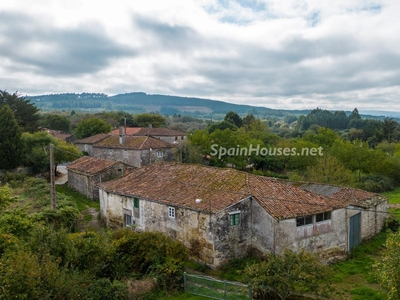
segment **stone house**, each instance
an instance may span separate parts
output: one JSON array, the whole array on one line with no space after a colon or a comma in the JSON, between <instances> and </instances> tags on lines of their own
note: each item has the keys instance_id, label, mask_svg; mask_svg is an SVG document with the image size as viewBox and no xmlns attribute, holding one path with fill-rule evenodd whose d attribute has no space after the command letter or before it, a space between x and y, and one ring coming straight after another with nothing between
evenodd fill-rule
<instances>
[{"instance_id":1,"label":"stone house","mask_svg":"<svg viewBox=\"0 0 400 300\"><path fill-rule=\"evenodd\" d=\"M154 128L150 126L148 127L129 127L123 128L125 136L150 136L154 138L162 140L169 143L179 143L188 139L185 133L174 130L167 128ZM121 129L116 129L109 133L115 135L121 135Z\"/></svg>"},{"instance_id":2,"label":"stone house","mask_svg":"<svg viewBox=\"0 0 400 300\"><path fill-rule=\"evenodd\" d=\"M243 256L253 249L263 253L283 254L284 249L288 248L296 251L302 249L319 253L323 256L342 256L349 251L349 234L354 228L348 229L353 212L348 199L333 198L284 183L277 179L259 176L235 170L185 164L158 163L135 170L120 179L99 184L101 215L107 225L113 227L134 226L136 230L157 231L162 232L182 242L190 249L192 256L210 265L217 266L229 259ZM382 227L385 214L377 214L377 231Z\"/></svg>"},{"instance_id":3,"label":"stone house","mask_svg":"<svg viewBox=\"0 0 400 300\"><path fill-rule=\"evenodd\" d=\"M99 190L97 184L106 181L118 178L124 175L127 170L131 170L133 168L127 165L122 162L118 162L105 160L88 156L84 156L67 165L68 175L68 186L91 199L99 199Z\"/></svg>"},{"instance_id":4,"label":"stone house","mask_svg":"<svg viewBox=\"0 0 400 300\"><path fill-rule=\"evenodd\" d=\"M177 145L171 144L159 139L148 136L121 136L111 135L94 144L92 150L92 156L115 161L121 161L127 164L138 168L159 161L177 161L176 152Z\"/></svg>"},{"instance_id":5,"label":"stone house","mask_svg":"<svg viewBox=\"0 0 400 300\"><path fill-rule=\"evenodd\" d=\"M110 136L110 135L102 133L89 137L83 139L77 140L74 142L75 146L82 152L85 153L90 156L93 156L93 145Z\"/></svg>"},{"instance_id":6,"label":"stone house","mask_svg":"<svg viewBox=\"0 0 400 300\"><path fill-rule=\"evenodd\" d=\"M80 150L85 152L90 156L113 161L121 161L127 164L135 167L139 167L159 161L177 161L177 151L178 145L169 143L151 136L129 136L122 133L120 135L104 134L100 134L76 141L75 144Z\"/></svg>"}]
</instances>

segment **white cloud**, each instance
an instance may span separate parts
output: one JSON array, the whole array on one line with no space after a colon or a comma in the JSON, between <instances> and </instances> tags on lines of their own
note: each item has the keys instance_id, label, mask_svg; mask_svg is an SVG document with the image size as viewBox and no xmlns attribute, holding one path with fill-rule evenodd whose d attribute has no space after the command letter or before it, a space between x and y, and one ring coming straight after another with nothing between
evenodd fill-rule
<instances>
[{"instance_id":1,"label":"white cloud","mask_svg":"<svg viewBox=\"0 0 400 300\"><path fill-rule=\"evenodd\" d=\"M111 94L138 91L200 97L279 108L308 108L351 109L356 106L362 109L400 109L398 102L400 91L400 24L397 13L400 9L400 2L396 0L304 0L182 0L167 1L155 0L145 1L41 0L35 1L3 0L0 5L0 83L0 90L19 91L25 94L37 94L67 92L101 92Z\"/></svg>"}]
</instances>

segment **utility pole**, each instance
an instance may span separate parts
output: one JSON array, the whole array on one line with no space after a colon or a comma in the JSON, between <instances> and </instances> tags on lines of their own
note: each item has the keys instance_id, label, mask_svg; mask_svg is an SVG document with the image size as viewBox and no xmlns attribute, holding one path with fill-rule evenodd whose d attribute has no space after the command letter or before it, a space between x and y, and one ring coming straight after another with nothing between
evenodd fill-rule
<instances>
[{"instance_id":1,"label":"utility pole","mask_svg":"<svg viewBox=\"0 0 400 300\"><path fill-rule=\"evenodd\" d=\"M56 210L56 200L55 185L54 158L54 145L52 144L50 144L50 185L51 203L51 209Z\"/></svg>"}]
</instances>

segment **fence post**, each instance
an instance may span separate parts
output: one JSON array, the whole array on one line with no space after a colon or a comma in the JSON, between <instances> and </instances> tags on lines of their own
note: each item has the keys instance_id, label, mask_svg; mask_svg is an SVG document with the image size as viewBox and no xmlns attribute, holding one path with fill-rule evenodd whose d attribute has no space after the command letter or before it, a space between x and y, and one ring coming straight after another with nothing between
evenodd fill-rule
<instances>
[{"instance_id":1,"label":"fence post","mask_svg":"<svg viewBox=\"0 0 400 300\"><path fill-rule=\"evenodd\" d=\"M184 291L186 292L187 289L186 284L186 272L184 272Z\"/></svg>"},{"instance_id":2,"label":"fence post","mask_svg":"<svg viewBox=\"0 0 400 300\"><path fill-rule=\"evenodd\" d=\"M250 285L248 286L249 296L249 300L253 299L252 298L252 286Z\"/></svg>"},{"instance_id":3,"label":"fence post","mask_svg":"<svg viewBox=\"0 0 400 300\"><path fill-rule=\"evenodd\" d=\"M226 300L226 293L227 295L226 291L227 287L226 284L226 280L224 280L224 298L222 299Z\"/></svg>"}]
</instances>

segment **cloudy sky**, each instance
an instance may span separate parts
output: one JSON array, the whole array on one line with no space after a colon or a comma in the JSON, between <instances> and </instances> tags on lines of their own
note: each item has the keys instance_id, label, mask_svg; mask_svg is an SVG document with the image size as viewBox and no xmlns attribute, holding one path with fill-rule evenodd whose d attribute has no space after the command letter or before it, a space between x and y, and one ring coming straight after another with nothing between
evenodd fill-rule
<instances>
[{"instance_id":1,"label":"cloudy sky","mask_svg":"<svg viewBox=\"0 0 400 300\"><path fill-rule=\"evenodd\" d=\"M115 0L111 1L87 0L0 0L0 89L27 95L73 92L96 92L110 95L139 91L148 93L198 97L277 108L297 108L352 109L356 106L360 111L369 109L400 111L400 0L394 0L157 0Z\"/></svg>"}]
</instances>

